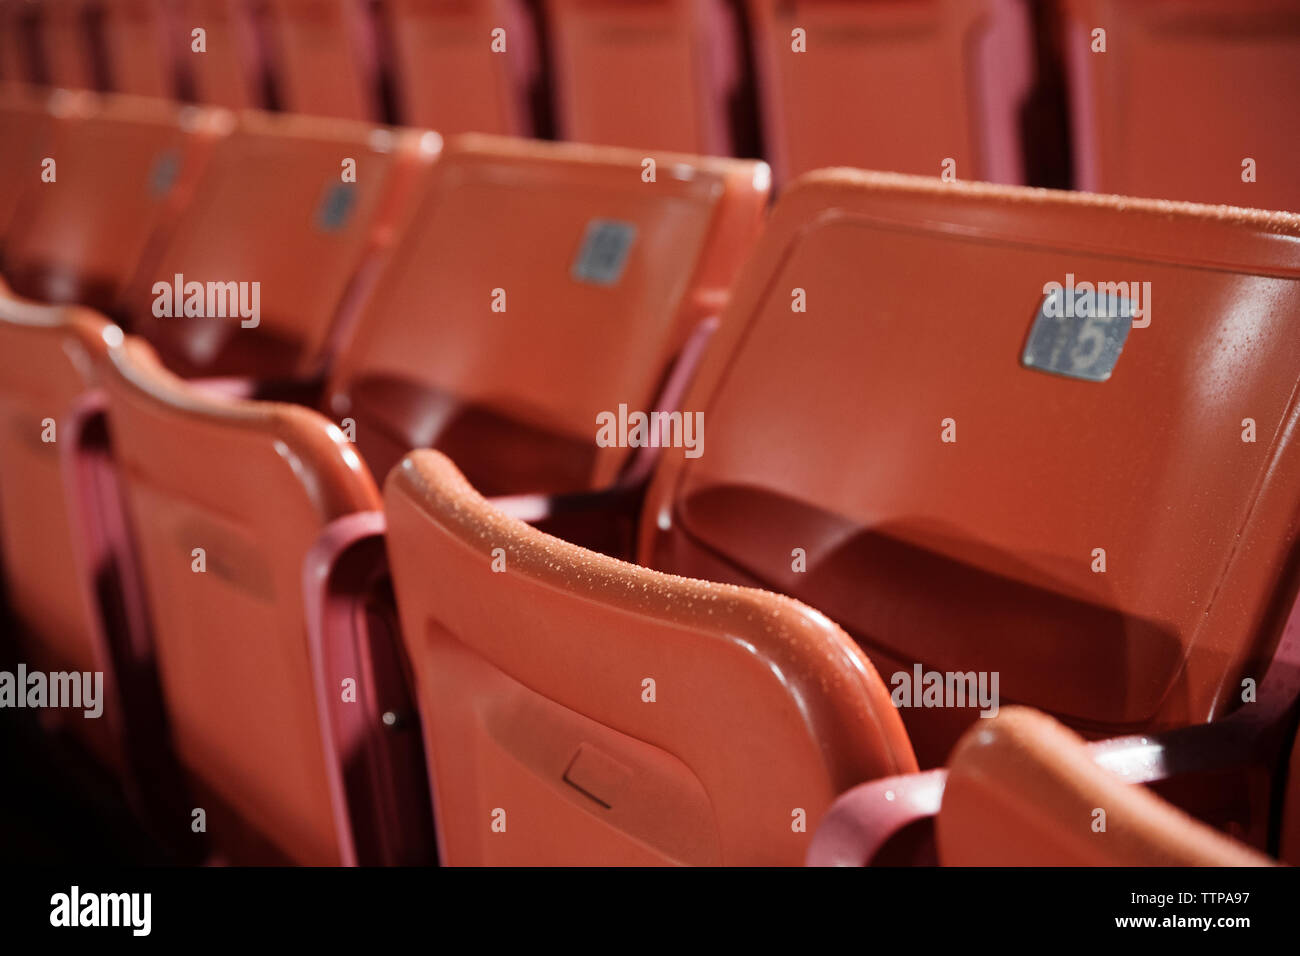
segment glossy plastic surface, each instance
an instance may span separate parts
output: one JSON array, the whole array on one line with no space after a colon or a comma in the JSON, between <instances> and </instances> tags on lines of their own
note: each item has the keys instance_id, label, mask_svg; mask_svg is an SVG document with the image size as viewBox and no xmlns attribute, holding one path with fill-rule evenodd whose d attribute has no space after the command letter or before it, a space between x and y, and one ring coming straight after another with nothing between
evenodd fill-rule
<instances>
[{"instance_id":1,"label":"glossy plastic surface","mask_svg":"<svg viewBox=\"0 0 1300 956\"><path fill-rule=\"evenodd\" d=\"M1025 0L965 0L866 2L835 0L749 0L767 153L780 183L811 170L831 166L847 166L939 176L947 159L954 160L956 177L1016 184L1024 181L1019 113L1031 83L1034 54Z\"/></svg>"},{"instance_id":2,"label":"glossy plastic surface","mask_svg":"<svg viewBox=\"0 0 1300 956\"><path fill-rule=\"evenodd\" d=\"M383 119L371 5L364 0L265 0L282 109L298 113L368 121Z\"/></svg>"},{"instance_id":3,"label":"glossy plastic surface","mask_svg":"<svg viewBox=\"0 0 1300 956\"><path fill-rule=\"evenodd\" d=\"M409 226L334 371L327 406L335 417L355 420L357 443L376 474L384 474L411 448L438 447L451 456L485 495L584 491L610 484L631 456L628 447L597 447L597 415L620 407L652 411L674 359L701 321L719 310L731 280L759 231L767 195L767 170L763 164L657 154L655 182L643 181L643 156L629 150L464 135L455 139L426 181ZM614 270L595 281L577 274L579 265L612 229L621 237Z\"/></svg>"},{"instance_id":4,"label":"glossy plastic surface","mask_svg":"<svg viewBox=\"0 0 1300 956\"><path fill-rule=\"evenodd\" d=\"M936 826L940 862L949 866L1267 866L1270 859L1199 823L1143 787L1128 782L1098 765L1082 739L1045 715L1025 708L1009 708L997 717L973 727L954 750Z\"/></svg>"},{"instance_id":5,"label":"glossy plastic surface","mask_svg":"<svg viewBox=\"0 0 1300 956\"><path fill-rule=\"evenodd\" d=\"M195 98L202 103L236 109L253 108L265 106L264 76L266 39L260 27L261 23L254 13L257 0L180 0L181 20L204 28L206 51L200 55L192 54L192 47L187 47L189 72L193 82Z\"/></svg>"},{"instance_id":6,"label":"glossy plastic surface","mask_svg":"<svg viewBox=\"0 0 1300 956\"><path fill-rule=\"evenodd\" d=\"M23 224L31 204L40 198L42 160L48 156L47 145L53 120L47 109L48 97L24 85L5 83L0 85L0 140L7 144L0 152L0 257L7 257L8 245L15 229Z\"/></svg>"},{"instance_id":7,"label":"glossy plastic surface","mask_svg":"<svg viewBox=\"0 0 1300 956\"><path fill-rule=\"evenodd\" d=\"M425 450L408 456L385 485L389 554L425 734L442 859L445 864L798 864L806 851L809 835L833 797L849 784L916 767L902 725L882 682L851 640L821 615L781 595L658 574L567 544L494 510L441 454Z\"/></svg>"},{"instance_id":8,"label":"glossy plastic surface","mask_svg":"<svg viewBox=\"0 0 1300 956\"><path fill-rule=\"evenodd\" d=\"M468 132L529 136L535 132L534 101L541 65L536 25L528 5L522 0L385 0L383 7L392 47L399 116L404 124L428 126L445 135Z\"/></svg>"},{"instance_id":9,"label":"glossy plastic surface","mask_svg":"<svg viewBox=\"0 0 1300 956\"><path fill-rule=\"evenodd\" d=\"M87 15L93 5L87 0L42 0L35 7L47 81L50 85L67 89L89 90L96 88L96 79L92 66L93 62L91 40Z\"/></svg>"},{"instance_id":10,"label":"glossy plastic surface","mask_svg":"<svg viewBox=\"0 0 1300 956\"><path fill-rule=\"evenodd\" d=\"M590 143L730 156L734 145L729 111L740 81L742 52L739 28L731 9L721 0L546 0L558 128L563 138Z\"/></svg>"},{"instance_id":11,"label":"glossy plastic surface","mask_svg":"<svg viewBox=\"0 0 1300 956\"><path fill-rule=\"evenodd\" d=\"M56 181L40 183L26 214L15 224L6 251L5 272L14 288L24 294L52 302L77 302L107 310L116 304L136 272L169 234L191 196L217 141L233 127L233 116L223 111L208 111L154 99L55 93L51 99L51 131L45 150L55 162Z\"/></svg>"},{"instance_id":12,"label":"glossy plastic surface","mask_svg":"<svg viewBox=\"0 0 1300 956\"><path fill-rule=\"evenodd\" d=\"M437 157L441 142L435 134L413 129L398 131L345 121L252 112L239 113L238 127L216 150L189 206L161 251L128 291L124 307L136 328L150 339L170 367L186 376L242 375L260 379L305 378L321 374L336 344L335 339L359 303L360 291L388 247L409 199L406 189ZM177 296L156 285L175 287L178 274L187 283L244 283L237 289L250 313L256 288L258 315L221 318L208 314L205 293L202 317L177 314ZM172 314L155 312L162 295L171 300Z\"/></svg>"},{"instance_id":13,"label":"glossy plastic surface","mask_svg":"<svg viewBox=\"0 0 1300 956\"><path fill-rule=\"evenodd\" d=\"M1297 530L1296 384L1300 371L1293 327L1300 304L1300 216L839 171L808 176L785 193L735 291L718 337L685 405L704 410L710 450L698 461L664 457L642 522L642 563L699 576L769 586L819 607L864 643L883 674L927 669L1000 675L1000 698L1048 709L1094 731L1161 728L1205 721L1230 709L1241 677L1260 674L1277 641L1296 591L1291 562ZM1132 328L1109 380L1093 383L1022 366L1021 354L1049 282L1149 282L1147 326ZM938 764L976 708L910 708L905 715L925 766Z\"/></svg>"},{"instance_id":14,"label":"glossy plastic surface","mask_svg":"<svg viewBox=\"0 0 1300 956\"><path fill-rule=\"evenodd\" d=\"M191 51L191 25L181 16L174 0L111 0L102 5L102 34L108 65L110 88L116 92L140 96L174 98L180 94L179 70L207 54Z\"/></svg>"},{"instance_id":15,"label":"glossy plastic surface","mask_svg":"<svg viewBox=\"0 0 1300 956\"><path fill-rule=\"evenodd\" d=\"M379 507L378 493L366 469L342 435L314 412L296 406L231 400L190 387L161 367L146 344L130 337L103 362L110 425L142 575L172 739L217 852L231 863L287 862L333 865L341 858L309 652L302 580L305 558L331 520Z\"/></svg>"},{"instance_id":16,"label":"glossy plastic surface","mask_svg":"<svg viewBox=\"0 0 1300 956\"><path fill-rule=\"evenodd\" d=\"M1300 88L1300 8L1289 0L1137 0L1066 0L1063 38L1068 70L1076 184L1078 188L1135 195L1300 211L1300 185L1293 173L1300 150L1300 125L1295 122L1294 92ZM1252 181L1243 180L1245 160L1253 160ZM1098 51L1097 29L1105 29L1105 53Z\"/></svg>"},{"instance_id":17,"label":"glossy plastic surface","mask_svg":"<svg viewBox=\"0 0 1300 956\"><path fill-rule=\"evenodd\" d=\"M74 439L74 419L78 404L96 384L96 356L108 349L103 334L112 327L89 311L46 306L22 301L0 284L0 491L0 548L3 552L7 596L19 629L19 646L29 670L103 672L105 684L102 717L86 718L77 710L64 722L105 763L120 770L126 764L122 740L122 714L117 706L114 666L94 599L95 568L90 565L85 533L71 504L71 483L65 450Z\"/></svg>"}]
</instances>

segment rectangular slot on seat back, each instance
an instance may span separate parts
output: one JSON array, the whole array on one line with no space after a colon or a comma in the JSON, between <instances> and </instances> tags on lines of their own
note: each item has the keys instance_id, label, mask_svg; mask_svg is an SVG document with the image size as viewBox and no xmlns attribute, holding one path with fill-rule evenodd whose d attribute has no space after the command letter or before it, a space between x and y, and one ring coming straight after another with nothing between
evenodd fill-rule
<instances>
[{"instance_id":1,"label":"rectangular slot on seat back","mask_svg":"<svg viewBox=\"0 0 1300 956\"><path fill-rule=\"evenodd\" d=\"M617 803L632 775L629 769L598 749L584 742L579 747L564 774L564 781L608 809Z\"/></svg>"}]
</instances>

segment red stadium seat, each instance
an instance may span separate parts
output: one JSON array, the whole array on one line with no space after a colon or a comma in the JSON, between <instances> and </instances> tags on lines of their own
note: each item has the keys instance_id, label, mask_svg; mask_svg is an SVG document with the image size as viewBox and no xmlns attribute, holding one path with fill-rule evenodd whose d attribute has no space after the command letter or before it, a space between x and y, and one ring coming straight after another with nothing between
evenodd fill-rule
<instances>
[{"instance_id":1,"label":"red stadium seat","mask_svg":"<svg viewBox=\"0 0 1300 956\"><path fill-rule=\"evenodd\" d=\"M741 89L743 50L735 10L723 0L547 0L558 128L563 138L591 143L731 156L737 147L732 111Z\"/></svg>"},{"instance_id":2,"label":"red stadium seat","mask_svg":"<svg viewBox=\"0 0 1300 956\"><path fill-rule=\"evenodd\" d=\"M174 763L169 754L151 646L141 639L142 612L134 559L126 537L120 490L99 408L99 361L111 344L121 340L121 330L85 308L37 305L16 296L0 282L0 523L0 560L19 662L31 673L46 673L52 694L54 675L72 675L76 707L41 711L42 728L55 731L56 750L74 758L89 756L112 776L105 780L151 828L167 826L178 811Z\"/></svg>"},{"instance_id":3,"label":"red stadium seat","mask_svg":"<svg viewBox=\"0 0 1300 956\"><path fill-rule=\"evenodd\" d=\"M78 863L357 866L1300 866L1300 0L0 0L0 711L0 765L17 769L0 798L0 857ZM59 701L87 677L96 699Z\"/></svg>"},{"instance_id":4,"label":"red stadium seat","mask_svg":"<svg viewBox=\"0 0 1300 956\"><path fill-rule=\"evenodd\" d=\"M5 275L20 294L50 302L78 302L107 310L114 306L152 246L165 238L193 191L215 142L233 127L233 115L220 111L206 111L161 100L56 93L51 105L57 117L43 152L56 161L57 181L39 184L35 202L13 229L6 251ZM37 179L35 167L28 174Z\"/></svg>"},{"instance_id":5,"label":"red stadium seat","mask_svg":"<svg viewBox=\"0 0 1300 956\"><path fill-rule=\"evenodd\" d=\"M448 453L485 494L581 492L606 487L627 470L631 456L628 448L596 447L595 416L622 403L647 411L658 407L674 363L707 319L718 316L732 279L758 231L767 197L767 167L759 163L657 155L656 182L644 182L642 153L625 150L466 135L454 139L426 185L413 219L334 371L326 405L332 415L354 419L358 446L376 474L384 474L411 448L436 447Z\"/></svg>"},{"instance_id":6,"label":"red stadium seat","mask_svg":"<svg viewBox=\"0 0 1300 956\"><path fill-rule=\"evenodd\" d=\"M281 107L292 112L361 120L380 120L384 118L375 31L369 4L362 0L267 0Z\"/></svg>"},{"instance_id":7,"label":"red stadium seat","mask_svg":"<svg viewBox=\"0 0 1300 956\"><path fill-rule=\"evenodd\" d=\"M526 136L535 134L534 107L541 66L535 23L524 0L386 0L384 8L393 50L399 115L403 123L433 127L443 134L477 132Z\"/></svg>"},{"instance_id":8,"label":"red stadium seat","mask_svg":"<svg viewBox=\"0 0 1300 956\"><path fill-rule=\"evenodd\" d=\"M1300 211L1300 186L1293 172L1300 149L1300 124L1296 123L1295 91L1300 88L1300 9L1291 0L1243 0L1229 4L1206 0L1068 1L1065 5L1065 51L1069 74L1076 187L1087 190L1285 210ZM1249 97L1222 78L1230 76L1248 77ZM1104 30L1105 52L1095 52L1098 30Z\"/></svg>"},{"instance_id":9,"label":"red stadium seat","mask_svg":"<svg viewBox=\"0 0 1300 956\"><path fill-rule=\"evenodd\" d=\"M103 30L111 87L116 92L151 97L176 97L182 88L178 74L182 67L190 62L189 41L190 29L177 15L177 7L168 0L111 0L103 6Z\"/></svg>"},{"instance_id":10,"label":"red stadium seat","mask_svg":"<svg viewBox=\"0 0 1300 956\"><path fill-rule=\"evenodd\" d=\"M115 583L109 553L96 547L93 535L71 508L70 448L75 442L78 405L95 383L95 356L108 348L104 332L116 329L86 310L37 305L19 300L0 284L0 483L0 552L3 556L7 595L18 629L19 646L28 668L45 672L103 672L102 715L85 719L81 711L49 711L106 765L124 774L128 764L124 738L124 713L117 668L94 586L97 581Z\"/></svg>"},{"instance_id":11,"label":"red stadium seat","mask_svg":"<svg viewBox=\"0 0 1300 956\"><path fill-rule=\"evenodd\" d=\"M25 82L29 81L29 48L23 43L21 14L25 5L23 0L0 0L0 83L10 83Z\"/></svg>"},{"instance_id":12,"label":"red stadium seat","mask_svg":"<svg viewBox=\"0 0 1300 956\"><path fill-rule=\"evenodd\" d=\"M381 523L379 494L364 465L340 432L316 413L295 405L239 401L186 385L159 365L150 348L133 338L110 351L102 373L115 456L123 484L173 742L219 860L237 864L279 862L311 864L420 862L428 803L417 786L423 776L418 735L386 731L380 715L406 710L396 646L370 627L378 593L364 586L348 600L325 587L346 547L362 540L348 530L368 515ZM331 704L353 693L352 724L337 727L323 719ZM408 790L360 814L355 794L371 794L406 783ZM330 669L342 653L371 654L341 672ZM322 618L326 595L332 596L333 619ZM419 772L403 778L399 768L412 761ZM404 806L419 808L409 821Z\"/></svg>"},{"instance_id":13,"label":"red stadium seat","mask_svg":"<svg viewBox=\"0 0 1300 956\"><path fill-rule=\"evenodd\" d=\"M1245 677L1257 678L1276 644L1296 589L1286 558L1297 543L1294 520L1300 448L1291 438L1300 361L1291 330L1300 302L1300 217L843 171L809 175L786 192L736 288L718 336L682 408L701 411L708 426L707 452L697 459L665 456L650 490L641 525L640 564L699 577L769 587L819 607L859 640L910 707L904 715L923 766L936 766L981 707L928 707L905 687L928 673L997 676L1002 701L1030 704L1099 734L1197 724L1233 709ZM1079 302L1089 283L1134 283L1110 292L1140 307L1144 317L1052 318L1047 306L1066 300L1077 275Z\"/></svg>"},{"instance_id":14,"label":"red stadium seat","mask_svg":"<svg viewBox=\"0 0 1300 956\"><path fill-rule=\"evenodd\" d=\"M981 722L966 733L952 755L936 827L940 862L950 866L1267 866L1269 858L1195 820L1143 787L1129 782L1098 763L1081 738L1047 716L1025 708L1010 708L991 721Z\"/></svg>"},{"instance_id":15,"label":"red stadium seat","mask_svg":"<svg viewBox=\"0 0 1300 956\"><path fill-rule=\"evenodd\" d=\"M43 92L17 84L0 84L0 140L7 145L0 153L0 267L6 262L8 245L15 230L24 222L32 203L41 198L43 161L48 155L47 145L53 120L47 109L48 96Z\"/></svg>"},{"instance_id":16,"label":"red stadium seat","mask_svg":"<svg viewBox=\"0 0 1300 956\"><path fill-rule=\"evenodd\" d=\"M347 121L249 112L240 115L238 128L213 155L191 203L159 255L147 265L125 297L123 309L134 327L153 343L171 369L187 376L240 376L263 380L309 379L322 374L351 316L359 307L410 200L409 190L437 155L441 144L436 134L418 130L395 131ZM210 285L238 283L245 315L235 315L233 302L218 288L223 320L206 307ZM182 300L191 301L190 281L202 284L204 315L180 314ZM182 295L176 294L176 276L182 277Z\"/></svg>"},{"instance_id":17,"label":"red stadium seat","mask_svg":"<svg viewBox=\"0 0 1300 956\"><path fill-rule=\"evenodd\" d=\"M848 166L940 176L945 160L955 160L956 178L1011 183L1026 181L1018 116L1032 79L1033 51L1025 0L953 0L850 3L843 0L747 0L753 29L767 153L779 183L821 167Z\"/></svg>"},{"instance_id":18,"label":"red stadium seat","mask_svg":"<svg viewBox=\"0 0 1300 956\"><path fill-rule=\"evenodd\" d=\"M779 595L664 575L586 551L504 516L476 493L448 459L434 451L412 453L389 478L385 491L390 559L425 733L442 862L449 865L794 864L802 860L810 829L845 784L916 766L896 711L873 668L851 640L820 614Z\"/></svg>"},{"instance_id":19,"label":"red stadium seat","mask_svg":"<svg viewBox=\"0 0 1300 956\"><path fill-rule=\"evenodd\" d=\"M191 45L187 54L196 98L199 102L236 109L264 106L264 39L252 0L182 0L181 12L177 19L187 28L182 31ZM191 30L200 27L205 31L205 52L198 54L192 52Z\"/></svg>"},{"instance_id":20,"label":"red stadium seat","mask_svg":"<svg viewBox=\"0 0 1300 956\"><path fill-rule=\"evenodd\" d=\"M41 0L38 13L43 46L42 51L48 82L54 86L73 89L96 89L93 48L89 26L90 0Z\"/></svg>"}]
</instances>

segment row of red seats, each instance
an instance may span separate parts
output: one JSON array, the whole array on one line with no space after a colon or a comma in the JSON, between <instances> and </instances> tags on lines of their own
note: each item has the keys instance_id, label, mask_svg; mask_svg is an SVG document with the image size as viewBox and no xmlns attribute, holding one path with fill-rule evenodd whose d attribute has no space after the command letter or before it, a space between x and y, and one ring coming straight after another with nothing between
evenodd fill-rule
<instances>
[{"instance_id":1,"label":"row of red seats","mask_svg":"<svg viewBox=\"0 0 1300 956\"><path fill-rule=\"evenodd\" d=\"M7 398L17 401L0 481L4 550L13 608L28 637L33 666L117 671L121 702L102 723L76 721L106 762L145 780L132 741L155 710L140 703L149 647L158 649L163 704L180 757L226 857L326 862L349 858L335 834L306 636L307 604L295 596L307 556L333 520L380 508L374 482L410 447L436 443L497 492L575 492L636 483L634 449L593 447L590 426L599 410L626 401L648 409L671 401L680 353L696 352L761 221L770 180L763 164L662 154L650 183L639 152L468 136L444 152L438 134L284 115L203 110L158 100L55 93L47 101L11 90L0 118L20 148L4 187L3 269L27 300L92 302L153 343L172 370L203 382L208 391L186 390L131 337L123 351L123 383L156 377L146 395L109 403L116 469L87 466L82 435L99 433L67 417L91 387L111 381L91 358L105 351L103 322L84 318L81 345L64 352L61 320L13 302L2 357ZM193 281L259 281L257 325L179 314L159 316L155 305L177 276ZM396 648L375 637L380 659L354 668L362 707L402 713L405 680L391 667ZM383 808L361 859L419 858L421 822ZM213 391L294 397L330 411L337 426L303 408L271 405L236 429L240 408L204 397ZM113 473L166 476L130 489L133 546L103 505L120 494L103 488ZM59 475L61 451L76 449L93 502L70 510ZM145 611L97 614L96 580L127 592L143 577ZM47 404L61 431L59 442L30 444L20 421ZM193 534L209 565L205 577L169 562L179 535ZM383 584L363 575L355 602L370 607L367 628L384 628ZM183 407L219 412L219 422L176 421ZM115 648L134 648L147 658L111 666ZM247 431L259 421L279 433L260 441ZM400 792L430 816L415 785ZM48 182L36 157L58 157ZM164 392L180 404L168 414L158 405ZM370 469L342 439L351 432ZM197 449L219 431L225 436L206 453Z\"/></svg>"},{"instance_id":2,"label":"row of red seats","mask_svg":"<svg viewBox=\"0 0 1300 956\"><path fill-rule=\"evenodd\" d=\"M200 102L237 108L276 105L294 112L430 126L441 131L536 135L549 129L546 102L553 101L557 133L569 140L706 154L755 155L757 124L778 184L812 169L840 165L1016 184L1066 185L1058 168L1067 98L1075 187L1094 191L1280 209L1300 209L1291 163L1300 146L1290 95L1300 84L1300 14L1292 0L1065 0L1039 5L1013 0L746 0L511 0L0 0L0 79L42 78L67 88L102 87L142 95L191 95ZM1224 77L1251 76L1248 98ZM203 53L192 53L194 28L205 30ZM750 94L751 59L758 93Z\"/></svg>"},{"instance_id":3,"label":"row of red seats","mask_svg":"<svg viewBox=\"0 0 1300 956\"><path fill-rule=\"evenodd\" d=\"M1275 853L1278 795L1257 774L1282 775L1294 725L1299 647L1281 636L1295 598L1300 462L1295 441L1300 216L842 171L816 173L791 186L764 224L768 179L761 163L468 136L249 112L238 115L148 100L5 91L0 117L21 161L3 177L0 264L13 287L0 302L0 532L9 594L33 667L105 671L116 700L104 722L72 721L127 781L156 780L160 757L140 744L160 710L208 836L229 861L397 862L423 859L433 825L448 863L791 863L803 860L820 820L890 822L889 793L854 791L939 766L978 712L968 707L897 708L883 679L923 669L1000 675L1001 699L1049 711L1095 739L1139 731L1174 759L1165 770L1224 774L1195 810ZM1048 283L1072 277L1151 284L1106 376L1053 374L1024 356ZM625 408L703 416L702 454L595 442L601 417ZM247 316L181 315L186 283L258 283L258 308Z\"/></svg>"}]
</instances>

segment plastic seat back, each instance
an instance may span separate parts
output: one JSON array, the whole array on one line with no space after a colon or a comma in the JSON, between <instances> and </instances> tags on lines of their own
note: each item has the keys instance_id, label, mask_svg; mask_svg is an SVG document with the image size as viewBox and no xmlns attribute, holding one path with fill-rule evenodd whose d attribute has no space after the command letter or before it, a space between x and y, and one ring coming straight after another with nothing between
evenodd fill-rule
<instances>
[{"instance_id":1,"label":"plastic seat back","mask_svg":"<svg viewBox=\"0 0 1300 956\"><path fill-rule=\"evenodd\" d=\"M719 313L728 287L759 228L767 194L767 168L764 164L656 154L655 182L643 181L645 157L634 151L473 136L454 138L429 180L411 222L333 374L326 405L337 419L353 418L359 447L376 474L383 474L411 448L440 447L488 494L575 492L604 487L620 475L634 449L597 442L601 412L617 414L620 404L650 412L678 355L703 320Z\"/></svg>"},{"instance_id":2,"label":"plastic seat back","mask_svg":"<svg viewBox=\"0 0 1300 956\"><path fill-rule=\"evenodd\" d=\"M181 89L178 72L183 66L208 54L191 53L190 41L191 26L177 15L179 9L169 0L112 0L103 6L103 33L112 90L122 93L143 96L169 98L177 97Z\"/></svg>"},{"instance_id":3,"label":"plastic seat back","mask_svg":"<svg viewBox=\"0 0 1300 956\"><path fill-rule=\"evenodd\" d=\"M31 0L0 0L0 76L5 82L24 83L44 83L44 42L41 31L39 6Z\"/></svg>"},{"instance_id":4,"label":"plastic seat back","mask_svg":"<svg viewBox=\"0 0 1300 956\"><path fill-rule=\"evenodd\" d=\"M114 452L121 473L173 743L189 777L196 806L205 809L208 834L221 857L232 863L286 862L336 865L341 859L339 820L343 811L331 789L308 643L303 577L306 558L331 520L379 507L378 491L345 437L314 412L297 406L233 400L190 387L162 368L144 342L131 338L108 353L103 373Z\"/></svg>"},{"instance_id":5,"label":"plastic seat back","mask_svg":"<svg viewBox=\"0 0 1300 956\"><path fill-rule=\"evenodd\" d=\"M1296 155L1300 153L1300 126L1295 121L1295 91L1300 88L1300 8L1287 0L1246 0L1226 5L1212 0L1122 2L1109 0L1070 0L1064 6L1064 40L1069 82L1076 186L1083 189L1132 195L1300 211L1300 185L1292 174ZM1244 99L1222 77L1249 76L1251 95Z\"/></svg>"},{"instance_id":6,"label":"plastic seat back","mask_svg":"<svg viewBox=\"0 0 1300 956\"><path fill-rule=\"evenodd\" d=\"M282 108L297 113L371 121L384 119L375 36L370 5L362 0L266 0L272 32L279 94Z\"/></svg>"},{"instance_id":7,"label":"plastic seat back","mask_svg":"<svg viewBox=\"0 0 1300 956\"><path fill-rule=\"evenodd\" d=\"M0 84L27 82L28 76L28 57L22 43L22 30L19 12L21 6L18 0L0 0Z\"/></svg>"},{"instance_id":8,"label":"plastic seat back","mask_svg":"<svg viewBox=\"0 0 1300 956\"><path fill-rule=\"evenodd\" d=\"M54 119L47 110L48 96L28 87L15 84L0 84L0 139L7 145L0 153L0 266L5 263L10 239L15 228L23 223L32 203L44 198L40 191L43 160L49 155L47 145Z\"/></svg>"},{"instance_id":9,"label":"plastic seat back","mask_svg":"<svg viewBox=\"0 0 1300 956\"><path fill-rule=\"evenodd\" d=\"M38 7L38 12L43 48L43 58L48 82L54 87L89 90L96 87L93 52L88 17L91 8L88 0L42 0Z\"/></svg>"},{"instance_id":10,"label":"plastic seat back","mask_svg":"<svg viewBox=\"0 0 1300 956\"><path fill-rule=\"evenodd\" d=\"M581 142L718 155L733 155L735 143L731 112L741 84L743 51L735 11L722 0L547 0L557 123L562 138Z\"/></svg>"},{"instance_id":11,"label":"plastic seat back","mask_svg":"<svg viewBox=\"0 0 1300 956\"><path fill-rule=\"evenodd\" d=\"M904 714L924 765L940 762L962 727L990 704L928 707L920 697L927 672L982 676L986 694L1039 707L1107 734L1203 722L1238 704L1242 678L1261 678L1297 590L1288 558L1296 544L1300 451L1293 438L1300 359L1293 328L1300 305L1300 216L835 170L809 175L786 191L734 292L719 335L682 407L703 414L707 439L703 457L665 457L642 518L641 562L668 571L772 587L816 606L861 640L910 708Z\"/></svg>"},{"instance_id":12,"label":"plastic seat back","mask_svg":"<svg viewBox=\"0 0 1300 956\"><path fill-rule=\"evenodd\" d=\"M187 209L165 245L129 289L123 306L133 325L155 345L169 367L186 376L245 376L263 380L311 378L322 373L343 327L358 306L405 209L412 180L436 158L441 142L435 134L414 130L395 131L347 121L251 112L240 114L237 130L216 149Z\"/></svg>"},{"instance_id":13,"label":"plastic seat back","mask_svg":"<svg viewBox=\"0 0 1300 956\"><path fill-rule=\"evenodd\" d=\"M935 832L942 865L969 866L1263 866L1272 863L1266 856L1199 822L1140 785L1131 783L1099 765L1081 738L1047 716L1026 708L1010 708L991 721L981 721L962 738L951 758Z\"/></svg>"},{"instance_id":14,"label":"plastic seat back","mask_svg":"<svg viewBox=\"0 0 1300 956\"><path fill-rule=\"evenodd\" d=\"M235 109L265 107L264 47L265 41L253 0L181 0L182 21L204 28L206 51L200 55L187 54L195 97L201 103ZM190 32L182 31L188 39Z\"/></svg>"},{"instance_id":15,"label":"plastic seat back","mask_svg":"<svg viewBox=\"0 0 1300 956\"><path fill-rule=\"evenodd\" d=\"M216 142L234 126L231 113L208 111L153 99L56 94L51 105L56 116L44 153L55 161L53 181L39 181L37 200L15 225L6 252L6 273L17 292L51 302L76 302L110 310L155 246L163 241L190 197ZM27 175L38 178L40 169Z\"/></svg>"},{"instance_id":16,"label":"plastic seat back","mask_svg":"<svg viewBox=\"0 0 1300 956\"><path fill-rule=\"evenodd\" d=\"M662 575L569 545L495 511L442 455L427 450L411 454L387 481L388 548L424 729L442 861L448 865L797 864L820 814L847 784L915 766L899 719L879 678L852 641L821 615L775 594Z\"/></svg>"},{"instance_id":17,"label":"plastic seat back","mask_svg":"<svg viewBox=\"0 0 1300 956\"><path fill-rule=\"evenodd\" d=\"M71 500L73 484L67 468L69 445L75 442L77 409L96 383L96 357L106 350L105 332L117 330L89 311L39 305L17 299L0 284L0 544L9 606L18 627L19 646L29 671L102 673L101 714L84 718L84 710L55 711L104 764L120 769L125 766L122 717L114 668L94 597L93 582L96 572L106 576L109 568L96 565Z\"/></svg>"},{"instance_id":18,"label":"plastic seat back","mask_svg":"<svg viewBox=\"0 0 1300 956\"><path fill-rule=\"evenodd\" d=\"M1012 183L1024 182L1019 113L1032 79L1033 51L1027 7L1023 0L961 0L848 3L838 0L814 0L793 4L780 0L749 0L767 155L779 183L811 170L837 165L939 176L950 159L957 178Z\"/></svg>"},{"instance_id":19,"label":"plastic seat back","mask_svg":"<svg viewBox=\"0 0 1300 956\"><path fill-rule=\"evenodd\" d=\"M536 28L530 9L523 0L385 0L386 21L394 53L399 115L403 123L432 127L444 135L467 132L530 136L536 131L534 110L541 65Z\"/></svg>"}]
</instances>

